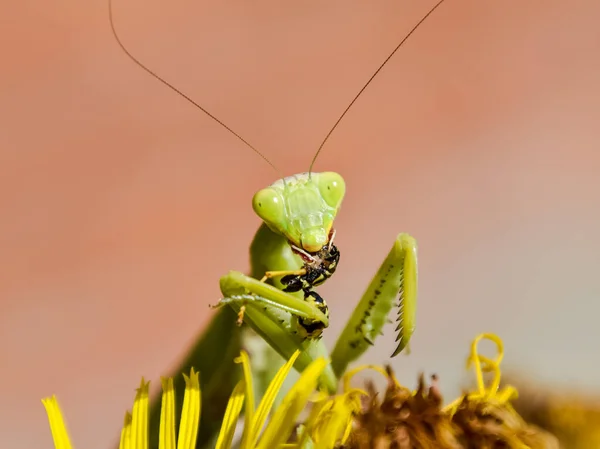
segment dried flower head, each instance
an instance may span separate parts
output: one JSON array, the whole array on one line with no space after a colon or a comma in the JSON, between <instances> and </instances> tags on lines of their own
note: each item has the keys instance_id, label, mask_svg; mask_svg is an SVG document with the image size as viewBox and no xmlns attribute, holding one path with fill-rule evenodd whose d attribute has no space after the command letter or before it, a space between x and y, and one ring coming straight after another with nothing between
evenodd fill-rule
<instances>
[{"instance_id":1,"label":"dried flower head","mask_svg":"<svg viewBox=\"0 0 600 449\"><path fill-rule=\"evenodd\" d=\"M510 386L500 389L500 365L503 355L503 346L501 340L493 334L481 334L472 342L468 365L474 365L478 389L472 393L465 394L446 407L442 408L442 399L437 386L437 376L433 376L430 387L425 385L424 375L420 376L417 389L413 392L399 384L391 368L386 368L387 387L381 401L372 383L367 385L368 399L363 408L356 416L356 423L345 449L393 449L433 448L446 449L477 448L486 449L514 448L524 449L558 448L558 442L555 437L533 426L528 425L514 410L510 401L516 397L516 390ZM482 339L488 339L497 344L498 356L493 360L478 353L477 346ZM486 387L483 378L483 372L493 372L494 376L490 386Z\"/></svg>"}]
</instances>

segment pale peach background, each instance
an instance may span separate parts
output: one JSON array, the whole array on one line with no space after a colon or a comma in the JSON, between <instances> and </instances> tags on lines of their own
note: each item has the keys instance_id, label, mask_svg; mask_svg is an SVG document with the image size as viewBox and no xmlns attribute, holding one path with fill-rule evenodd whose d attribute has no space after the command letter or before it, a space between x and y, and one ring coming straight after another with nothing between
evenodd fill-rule
<instances>
[{"instance_id":1,"label":"pale peach background","mask_svg":"<svg viewBox=\"0 0 600 449\"><path fill-rule=\"evenodd\" d=\"M0 446L15 449L53 446L40 398L56 392L66 414L76 448L101 449L114 442L141 375L155 380L176 362L210 316L207 305L219 299L218 277L230 269L246 270L248 244L259 222L250 208L251 195L276 177L268 166L224 130L133 65L118 48L109 31L106 1L4 1L1 8L0 149L0 348L1 368ZM506 341L506 364L547 381L600 388L599 364L600 170L600 3L595 0L448 0L394 58L334 133L315 169L340 171L348 182L347 198L337 224L342 261L336 277L320 290L332 305L330 345L398 232L411 232L420 242L421 290L413 354L393 361L400 378L410 385L420 368L440 373L448 400L466 380L463 364L470 339L481 331L498 332ZM370 1L214 1L116 0L117 27L133 52L261 149L288 175L306 170L316 147L344 107L380 62L434 2L422 0ZM385 363L394 343L389 331L365 360Z\"/></svg>"}]
</instances>

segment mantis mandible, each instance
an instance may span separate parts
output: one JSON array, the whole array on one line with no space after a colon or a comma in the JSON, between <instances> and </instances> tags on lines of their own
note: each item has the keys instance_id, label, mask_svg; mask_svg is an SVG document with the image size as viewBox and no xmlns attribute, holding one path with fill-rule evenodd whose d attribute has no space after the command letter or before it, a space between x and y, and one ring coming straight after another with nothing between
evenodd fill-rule
<instances>
[{"instance_id":1,"label":"mantis mandible","mask_svg":"<svg viewBox=\"0 0 600 449\"><path fill-rule=\"evenodd\" d=\"M355 102L395 53L414 32L445 0L439 0L401 41L363 86L332 127L317 150L307 172L280 178L271 185L255 194L252 202L253 208L262 221L250 247L251 273L247 275L238 271L232 271L220 278L220 287L223 297L214 307L231 307L237 314L237 324L246 323L286 360L299 348L304 350L294 366L300 372L317 356L329 356L321 338L329 323L329 311L326 301L314 290L334 274L341 255L335 244L336 232L333 225L345 194L345 183L341 175L333 172L316 173L311 169L329 137ZM381 332L394 305L398 306L396 334L397 346L391 357L396 356L407 346L414 331L417 294L417 245L415 239L403 232L397 236L391 249L367 288L340 336L330 357L331 365L321 379L322 386L333 393L348 364L365 352ZM275 168L265 156L238 134L200 105L147 67L132 55L121 41L114 26L111 1L109 0L110 25L116 41L129 58L148 73L209 116ZM235 328L235 317L227 326L221 318L220 327L231 326L232 333Z\"/></svg>"}]
</instances>

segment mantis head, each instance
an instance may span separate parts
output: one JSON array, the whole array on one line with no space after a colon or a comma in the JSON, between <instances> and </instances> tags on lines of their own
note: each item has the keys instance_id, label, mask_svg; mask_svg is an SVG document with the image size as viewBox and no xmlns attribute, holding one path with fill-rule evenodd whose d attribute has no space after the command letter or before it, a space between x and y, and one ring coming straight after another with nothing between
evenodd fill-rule
<instances>
[{"instance_id":1,"label":"mantis head","mask_svg":"<svg viewBox=\"0 0 600 449\"><path fill-rule=\"evenodd\" d=\"M322 173L303 173L280 179L267 188L261 190L254 195L253 202L253 208L255 212L267 225L271 230L284 236L293 244L309 252L317 252L328 243L334 220L341 205L345 192L345 182L339 174L332 172Z\"/></svg>"}]
</instances>

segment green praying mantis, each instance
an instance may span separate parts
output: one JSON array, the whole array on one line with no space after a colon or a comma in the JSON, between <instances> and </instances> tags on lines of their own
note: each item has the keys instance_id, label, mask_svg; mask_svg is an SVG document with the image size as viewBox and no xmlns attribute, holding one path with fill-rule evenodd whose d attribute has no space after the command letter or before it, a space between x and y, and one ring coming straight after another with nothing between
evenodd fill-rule
<instances>
[{"instance_id":1,"label":"green praying mantis","mask_svg":"<svg viewBox=\"0 0 600 449\"><path fill-rule=\"evenodd\" d=\"M252 274L264 273L260 279L233 271L221 278L220 285L224 297L216 307L231 306L238 314L238 324L244 321L283 357L289 358L297 348L304 350L295 366L300 372L317 356L326 354L320 337L330 322L326 301L313 289L333 275L341 255L334 243L333 223L345 193L344 179L334 172L317 173L307 172L282 179L255 194L253 201L254 210L263 221L251 245ZM331 355L330 370L325 372L322 382L328 390L335 393L337 382L349 363L357 358L370 346L381 331L391 309L399 296L397 348L392 356L398 355L407 345L414 330L416 296L417 292L417 242L407 234L400 234L396 239L391 250L371 282L339 338ZM273 285L265 283L270 279Z\"/></svg>"},{"instance_id":2,"label":"green praying mantis","mask_svg":"<svg viewBox=\"0 0 600 449\"><path fill-rule=\"evenodd\" d=\"M393 307L397 305L396 347L392 358L406 348L414 331L417 295L417 245L414 238L404 232L397 236L388 254L361 298L330 354L321 339L329 324L329 310L325 300L314 289L327 281L335 272L340 259L340 252L336 246L334 222L345 195L345 182L340 174L333 172L312 172L313 165L329 137L354 103L394 54L412 34L445 0L440 0L410 31L379 67L346 108L324 139L314 155L308 172L282 178L253 195L252 206L262 222L250 246L251 274L247 275L233 270L220 279L220 287L223 297L214 307L219 309L210 326L194 346L177 372L185 372L191 365L199 370L207 387L203 388L203 402L217 409L218 392L224 388L231 376L231 361L243 344L239 325L246 324L286 360L299 348L303 351L294 366L300 372L318 356L329 358L332 362L321 377L321 387L332 393L336 392L339 380L349 365L368 349L382 332ZM121 49L141 68L202 111L236 137L271 165L266 157L220 120L136 59L121 42L114 25L111 0L109 0L109 17L113 34ZM202 427L199 434L200 446L203 440Z\"/></svg>"}]
</instances>

